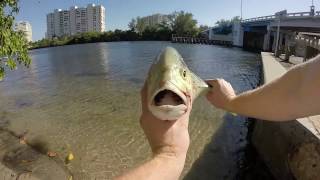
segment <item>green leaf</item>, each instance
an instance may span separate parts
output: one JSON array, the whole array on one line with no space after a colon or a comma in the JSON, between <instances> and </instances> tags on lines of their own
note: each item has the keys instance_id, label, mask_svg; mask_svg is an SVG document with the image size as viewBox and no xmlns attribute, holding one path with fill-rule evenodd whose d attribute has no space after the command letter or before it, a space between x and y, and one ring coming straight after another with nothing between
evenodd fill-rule
<instances>
[{"instance_id":1,"label":"green leaf","mask_svg":"<svg viewBox=\"0 0 320 180\"><path fill-rule=\"evenodd\" d=\"M2 81L4 77L4 72L5 72L3 67L0 67L0 81Z\"/></svg>"},{"instance_id":2,"label":"green leaf","mask_svg":"<svg viewBox=\"0 0 320 180\"><path fill-rule=\"evenodd\" d=\"M14 70L16 67L16 62L11 58L9 58L7 62L7 66L12 70Z\"/></svg>"},{"instance_id":3,"label":"green leaf","mask_svg":"<svg viewBox=\"0 0 320 180\"><path fill-rule=\"evenodd\" d=\"M0 48L0 57L9 57L5 63L1 63L4 59L0 59L0 79L2 79L5 75L5 70L4 66L6 66L12 70L16 69L18 63L23 64L28 67L31 62L28 52L28 43L24 37L23 33L13 31L13 28L15 16L19 11L18 4L19 0L0 0Z\"/></svg>"}]
</instances>

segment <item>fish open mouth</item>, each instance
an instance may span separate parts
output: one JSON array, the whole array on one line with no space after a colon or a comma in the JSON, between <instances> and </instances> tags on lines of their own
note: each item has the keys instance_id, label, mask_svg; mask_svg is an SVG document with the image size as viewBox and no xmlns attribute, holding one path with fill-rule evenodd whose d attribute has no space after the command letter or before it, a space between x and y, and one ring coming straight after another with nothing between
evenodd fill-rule
<instances>
[{"instance_id":1,"label":"fish open mouth","mask_svg":"<svg viewBox=\"0 0 320 180\"><path fill-rule=\"evenodd\" d=\"M152 113L157 117L162 120L175 120L182 116L187 110L188 109L187 98L185 95L178 90L175 91L174 89L172 90L169 88L163 88L156 92L154 96L153 97L152 102L149 107Z\"/></svg>"},{"instance_id":2,"label":"fish open mouth","mask_svg":"<svg viewBox=\"0 0 320 180\"><path fill-rule=\"evenodd\" d=\"M169 105L173 106L177 106L185 103L182 97L181 97L176 93L170 90L166 89L160 91L155 95L154 100L154 104L157 106Z\"/></svg>"},{"instance_id":3,"label":"fish open mouth","mask_svg":"<svg viewBox=\"0 0 320 180\"><path fill-rule=\"evenodd\" d=\"M149 108L153 115L158 118L162 120L176 120L180 117L187 112L189 104L187 100L187 96L171 82L167 82L151 96L151 101L149 104Z\"/></svg>"},{"instance_id":4,"label":"fish open mouth","mask_svg":"<svg viewBox=\"0 0 320 180\"><path fill-rule=\"evenodd\" d=\"M162 88L155 93L153 97L153 105L157 107L172 107L170 108L178 107L182 107L180 106L186 107L187 105L187 99L184 93L183 93L179 90L170 84Z\"/></svg>"}]
</instances>

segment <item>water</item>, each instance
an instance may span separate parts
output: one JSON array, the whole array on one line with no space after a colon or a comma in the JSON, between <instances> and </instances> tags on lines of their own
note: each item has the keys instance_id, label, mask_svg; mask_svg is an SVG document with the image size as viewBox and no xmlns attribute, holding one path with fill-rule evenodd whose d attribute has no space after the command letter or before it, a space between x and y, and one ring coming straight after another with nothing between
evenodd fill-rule
<instances>
[{"instance_id":1,"label":"water","mask_svg":"<svg viewBox=\"0 0 320 180\"><path fill-rule=\"evenodd\" d=\"M17 71L9 72L4 82L0 82L0 127L16 134L25 133L29 144L40 144L47 150L56 152L61 160L71 151L76 158L67 166L61 161L55 161L56 165L64 168L77 179L109 179L141 163L150 157L150 149L138 122L140 111L140 105L139 90L143 83L150 65L161 49L169 45L174 47L181 53L190 69L203 78L223 78L231 82L238 93L256 87L258 83L261 63L258 55L235 48L228 48L216 46L176 44L164 42L116 42L112 43L100 43L68 46L40 49L31 51L32 63L29 69L20 67ZM202 97L195 103L190 120L190 129L191 143L182 177L186 179L234 179L243 165L247 131L247 122L244 117L234 116L214 108ZM34 169L33 174L41 173Z\"/></svg>"}]
</instances>

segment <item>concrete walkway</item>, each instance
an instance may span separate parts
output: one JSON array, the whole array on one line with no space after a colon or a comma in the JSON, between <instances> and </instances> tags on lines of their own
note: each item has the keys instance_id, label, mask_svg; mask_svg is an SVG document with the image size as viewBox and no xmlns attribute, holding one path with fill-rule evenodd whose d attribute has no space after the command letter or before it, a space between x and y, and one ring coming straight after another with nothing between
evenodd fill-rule
<instances>
[{"instance_id":1,"label":"concrete walkway","mask_svg":"<svg viewBox=\"0 0 320 180\"><path fill-rule=\"evenodd\" d=\"M254 125L254 129L252 137L252 141L259 155L264 161L276 179L288 179L311 180L320 180L319 171L320 173L320 135L319 131L320 118L318 115L313 117L308 117L286 122L273 122L262 120L257 120ZM293 67L296 63L288 63L280 62L274 57L272 53L261 53L263 65L264 83L268 83L286 73L287 69Z\"/></svg>"}]
</instances>

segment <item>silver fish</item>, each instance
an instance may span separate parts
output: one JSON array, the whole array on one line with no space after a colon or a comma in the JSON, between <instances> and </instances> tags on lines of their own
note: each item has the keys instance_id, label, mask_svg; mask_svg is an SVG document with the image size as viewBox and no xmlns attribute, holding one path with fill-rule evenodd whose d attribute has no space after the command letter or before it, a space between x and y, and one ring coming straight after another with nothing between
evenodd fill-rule
<instances>
[{"instance_id":1,"label":"silver fish","mask_svg":"<svg viewBox=\"0 0 320 180\"><path fill-rule=\"evenodd\" d=\"M152 114L156 117L162 120L176 120L180 117L187 112L188 108L191 108L191 105L201 92L208 89L208 85L201 79L188 69L188 68L180 54L172 47L167 47L159 54L154 62L151 66L147 79L146 83L147 87L147 91L148 107Z\"/></svg>"}]
</instances>

